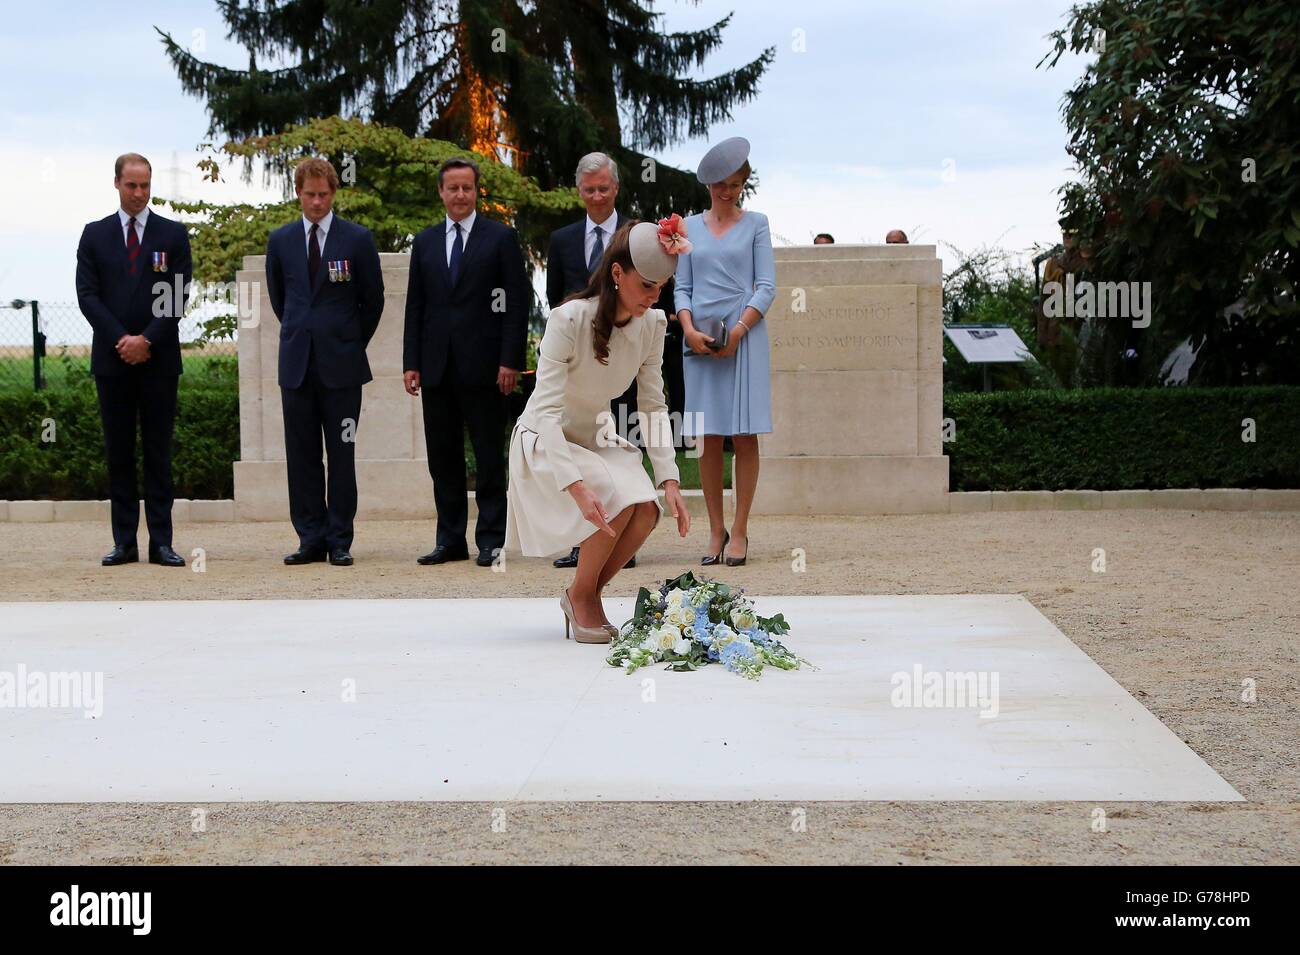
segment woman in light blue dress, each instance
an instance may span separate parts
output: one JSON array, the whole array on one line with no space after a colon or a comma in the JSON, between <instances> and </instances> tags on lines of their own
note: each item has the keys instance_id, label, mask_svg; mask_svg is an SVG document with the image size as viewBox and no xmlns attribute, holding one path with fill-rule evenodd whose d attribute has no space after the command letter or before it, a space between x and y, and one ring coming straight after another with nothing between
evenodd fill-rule
<instances>
[{"instance_id":1,"label":"woman in light blue dress","mask_svg":"<svg viewBox=\"0 0 1300 955\"><path fill-rule=\"evenodd\" d=\"M682 433L701 441L700 474L710 525L709 553L700 561L705 566L721 563L736 567L745 563L748 549L747 522L757 486L759 467L757 434L771 433L770 350L764 317L775 296L775 265L767 217L758 212L740 209L739 201L750 172L748 142L739 136L713 146L701 161L696 177L710 188L711 209L686 220L692 251L679 257L674 302L683 331L685 411ZM733 470L734 524L728 533L723 510L723 437L731 435L734 451ZM714 339L702 330L721 319L728 331L727 345L720 349L709 348Z\"/></svg>"}]
</instances>

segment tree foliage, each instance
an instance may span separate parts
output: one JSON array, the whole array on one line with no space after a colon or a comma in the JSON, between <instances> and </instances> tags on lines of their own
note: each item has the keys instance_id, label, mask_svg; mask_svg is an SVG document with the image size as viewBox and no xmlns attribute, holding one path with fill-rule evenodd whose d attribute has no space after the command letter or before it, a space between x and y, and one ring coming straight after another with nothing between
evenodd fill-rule
<instances>
[{"instance_id":1,"label":"tree foliage","mask_svg":"<svg viewBox=\"0 0 1300 955\"><path fill-rule=\"evenodd\" d=\"M1063 114L1081 180L1061 188L1064 226L1076 230L1100 280L1152 282L1155 329L1188 337L1199 350L1191 379L1203 383L1300 382L1300 352L1295 295L1300 243L1300 182L1293 171L1300 154L1300 6L1286 0L1096 0L1073 7L1067 27L1052 34L1053 50L1041 61L1053 67L1067 51L1096 57L1064 99Z\"/></svg>"},{"instance_id":2,"label":"tree foliage","mask_svg":"<svg viewBox=\"0 0 1300 955\"><path fill-rule=\"evenodd\" d=\"M466 155L468 151L453 144L426 138L411 138L398 129L332 116L293 126L279 134L257 136L229 144L203 163L208 178L221 176L222 164L229 159L264 160L268 165L287 167L308 154L330 158L344 180L333 205L341 216L370 228L381 252L407 251L415 234L446 214L437 190L437 168L448 157ZM232 282L246 255L263 255L270 232L301 214L297 198L289 194L283 202L260 204L169 201L167 205L188 216L196 278L205 284ZM513 224L524 212L547 213L566 211L570 216L581 207L575 188L543 190L536 182L491 157L480 155L480 214ZM521 233L521 240L535 262L539 259L547 237L533 216L534 227ZM228 337L234 330L233 314L215 316L206 328L207 337Z\"/></svg>"},{"instance_id":3,"label":"tree foliage","mask_svg":"<svg viewBox=\"0 0 1300 955\"><path fill-rule=\"evenodd\" d=\"M572 184L577 159L597 149L611 154L623 168L623 204L634 217L700 208L707 196L693 175L653 161L648 152L706 133L712 124L730 119L732 108L756 95L758 82L775 55L772 47L736 69L701 79L684 76L719 48L729 16L701 30L671 33L662 30L662 16L641 0L379 0L361 5L349 0L219 0L231 37L249 51L249 69L231 69L203 61L160 30L164 45L185 90L206 100L212 131L239 140L328 115L356 116L399 129L410 137L432 137L486 154L494 154L547 189ZM268 69L266 62L289 64Z\"/></svg>"}]
</instances>

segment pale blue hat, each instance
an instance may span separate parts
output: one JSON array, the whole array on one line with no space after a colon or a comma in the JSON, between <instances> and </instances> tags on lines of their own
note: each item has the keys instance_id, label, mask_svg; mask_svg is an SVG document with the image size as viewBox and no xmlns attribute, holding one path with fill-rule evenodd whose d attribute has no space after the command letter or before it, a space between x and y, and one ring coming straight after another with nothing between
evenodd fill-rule
<instances>
[{"instance_id":1,"label":"pale blue hat","mask_svg":"<svg viewBox=\"0 0 1300 955\"><path fill-rule=\"evenodd\" d=\"M744 165L748 158L751 146L748 140L742 137L733 137L722 141L710 148L700 161L697 170L697 178L702 184L709 185L722 181L736 172Z\"/></svg>"}]
</instances>

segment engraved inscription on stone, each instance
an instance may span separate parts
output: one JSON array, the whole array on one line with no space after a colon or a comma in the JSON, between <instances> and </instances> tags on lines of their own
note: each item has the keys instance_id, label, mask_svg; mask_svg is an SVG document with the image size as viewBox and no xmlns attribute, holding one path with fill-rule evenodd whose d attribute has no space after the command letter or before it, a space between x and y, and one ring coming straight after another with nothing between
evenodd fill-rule
<instances>
[{"instance_id":1,"label":"engraved inscription on stone","mask_svg":"<svg viewBox=\"0 0 1300 955\"><path fill-rule=\"evenodd\" d=\"M917 313L915 285L891 286L847 286L796 288L778 288L775 301L767 316L773 371L820 370L913 370L917 368Z\"/></svg>"}]
</instances>

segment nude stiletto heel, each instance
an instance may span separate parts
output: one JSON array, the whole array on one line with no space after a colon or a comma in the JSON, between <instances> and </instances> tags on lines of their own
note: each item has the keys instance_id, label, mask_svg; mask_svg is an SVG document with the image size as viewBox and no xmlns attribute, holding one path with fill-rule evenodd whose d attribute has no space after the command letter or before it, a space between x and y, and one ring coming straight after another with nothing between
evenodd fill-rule
<instances>
[{"instance_id":1,"label":"nude stiletto heel","mask_svg":"<svg viewBox=\"0 0 1300 955\"><path fill-rule=\"evenodd\" d=\"M596 627L585 627L577 623L567 589L562 594L560 600L561 607L565 615L566 625L566 640L572 627L573 638L576 642L590 644L605 644L611 642L612 636L611 630L604 625Z\"/></svg>"}]
</instances>

